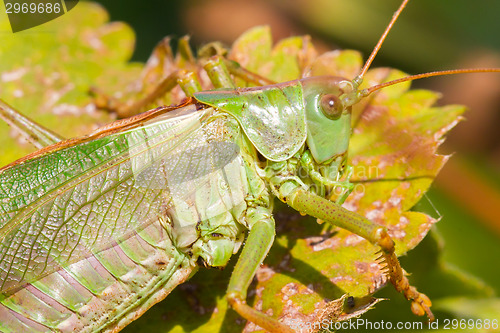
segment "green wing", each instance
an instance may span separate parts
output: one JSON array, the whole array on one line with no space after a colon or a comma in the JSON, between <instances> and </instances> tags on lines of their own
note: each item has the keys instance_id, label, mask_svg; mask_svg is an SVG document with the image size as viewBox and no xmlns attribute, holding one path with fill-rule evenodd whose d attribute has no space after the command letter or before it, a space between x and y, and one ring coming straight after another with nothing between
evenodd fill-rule
<instances>
[{"instance_id":1,"label":"green wing","mask_svg":"<svg viewBox=\"0 0 500 333\"><path fill-rule=\"evenodd\" d=\"M2 293L11 291L63 267L80 260L109 247L150 224L156 222L170 210L174 201L189 203L188 197L228 163L238 157L237 145L223 136L213 140L205 129L206 120L214 110L196 111L193 106L188 106L127 131L66 147L7 168L0 175L0 288Z\"/></svg>"}]
</instances>

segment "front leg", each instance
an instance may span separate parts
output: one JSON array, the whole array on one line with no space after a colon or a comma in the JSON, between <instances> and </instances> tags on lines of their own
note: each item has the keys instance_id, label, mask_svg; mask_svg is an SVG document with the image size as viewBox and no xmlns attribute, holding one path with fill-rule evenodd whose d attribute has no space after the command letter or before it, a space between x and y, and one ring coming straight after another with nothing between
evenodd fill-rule
<instances>
[{"instance_id":1,"label":"front leg","mask_svg":"<svg viewBox=\"0 0 500 333\"><path fill-rule=\"evenodd\" d=\"M277 333L295 333L292 329L282 324L277 320L253 308L246 304L247 290L258 268L262 263L269 251L274 240L275 232L275 225L272 216L262 208L262 210L248 216L249 221L252 225L248 236L240 256L231 276L226 297L233 309L244 318L256 324L270 332ZM251 220L255 220L254 224Z\"/></svg>"},{"instance_id":2,"label":"front leg","mask_svg":"<svg viewBox=\"0 0 500 333\"><path fill-rule=\"evenodd\" d=\"M342 205L350 194L354 189L354 184L349 182L353 172L353 166L347 166L345 174L344 180L340 180L340 179L344 173L339 166L343 163L340 161L331 165L334 167L328 172L334 174L333 177L325 177L315 169L315 164L311 153L307 150L302 155L300 159L300 163L312 180L318 184L325 186L331 187L336 195L335 204ZM340 188L341 192L336 194L336 188Z\"/></svg>"},{"instance_id":3,"label":"front leg","mask_svg":"<svg viewBox=\"0 0 500 333\"><path fill-rule=\"evenodd\" d=\"M323 221L350 231L366 239L374 245L378 245L381 249L381 256L388 272L387 273L391 282L398 292L402 292L407 299L412 301L411 309L413 313L420 316L426 314L431 321L434 320L434 316L430 309L432 303L425 294L418 292L416 288L410 285L395 254L395 246L394 242L388 234L386 228L374 223L362 216L346 209L338 205L333 202L311 193L290 183L285 183L281 188L283 194L280 198L289 205L301 213L315 217Z\"/></svg>"}]
</instances>

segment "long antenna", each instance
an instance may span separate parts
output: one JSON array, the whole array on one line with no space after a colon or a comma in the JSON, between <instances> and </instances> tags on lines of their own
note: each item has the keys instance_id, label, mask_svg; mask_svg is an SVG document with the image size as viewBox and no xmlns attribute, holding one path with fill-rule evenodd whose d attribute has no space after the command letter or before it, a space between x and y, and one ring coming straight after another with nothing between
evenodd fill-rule
<instances>
[{"instance_id":1,"label":"long antenna","mask_svg":"<svg viewBox=\"0 0 500 333\"><path fill-rule=\"evenodd\" d=\"M376 85L369 88L364 89L359 92L361 96L365 97L372 93L385 87L404 82L414 80L436 76L452 75L456 74L473 73L496 72L500 72L500 68L477 68L473 69L460 69L450 70L436 71L425 73L413 75L394 80Z\"/></svg>"},{"instance_id":2,"label":"long antenna","mask_svg":"<svg viewBox=\"0 0 500 333\"><path fill-rule=\"evenodd\" d=\"M391 29L405 7L410 0L404 0L398 9L394 14L390 22L383 33L366 62L358 75L355 80L360 82L364 76L366 72L369 68L381 47Z\"/></svg>"}]
</instances>

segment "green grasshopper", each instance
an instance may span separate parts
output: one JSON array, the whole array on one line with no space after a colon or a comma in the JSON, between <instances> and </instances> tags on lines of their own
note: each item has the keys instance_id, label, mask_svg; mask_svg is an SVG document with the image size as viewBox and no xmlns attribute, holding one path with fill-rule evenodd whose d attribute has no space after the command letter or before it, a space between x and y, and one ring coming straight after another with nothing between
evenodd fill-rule
<instances>
[{"instance_id":1,"label":"green grasshopper","mask_svg":"<svg viewBox=\"0 0 500 333\"><path fill-rule=\"evenodd\" d=\"M202 91L191 73L175 72L160 85L166 89L178 82L188 97L181 105L158 108L111 124L84 137L63 141L56 135L17 113L4 103L0 105L5 118L25 132L43 148L1 169L0 260L0 332L115 332L124 327L190 277L199 266L224 267L232 255L238 251L247 236L227 289L227 301L242 317L271 332L294 332L291 328L246 304L247 291L257 269L267 255L276 234L272 210L275 197L301 213L312 216L328 224L346 229L377 245L389 279L397 290L410 300L413 313L433 319L430 299L410 284L396 256L394 243L386 228L342 207L353 186L348 180L347 152L351 127L351 107L376 90L404 81L437 75L500 70L484 69L436 72L412 76L360 90L359 86L383 40L408 1L405 0L399 9L360 73L354 80L332 77L315 77L253 88L235 89L227 64L219 57L210 62L208 71L216 91ZM244 71L242 75L247 81L268 82ZM334 201L330 200L331 194L338 187L343 191Z\"/></svg>"}]
</instances>

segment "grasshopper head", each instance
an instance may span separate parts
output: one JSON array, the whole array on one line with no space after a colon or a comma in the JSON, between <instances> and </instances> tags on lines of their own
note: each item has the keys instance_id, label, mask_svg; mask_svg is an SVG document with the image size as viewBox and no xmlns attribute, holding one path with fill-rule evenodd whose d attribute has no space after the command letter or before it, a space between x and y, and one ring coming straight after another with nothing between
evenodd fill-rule
<instances>
[{"instance_id":1,"label":"grasshopper head","mask_svg":"<svg viewBox=\"0 0 500 333\"><path fill-rule=\"evenodd\" d=\"M325 76L306 78L301 80L303 88L306 112L307 132L307 137L306 141L310 151L317 164L324 164L335 165L339 168L344 164L347 157L347 153L351 131L351 105L357 102L357 90L355 84L348 80L338 77L329 77Z\"/></svg>"}]
</instances>

